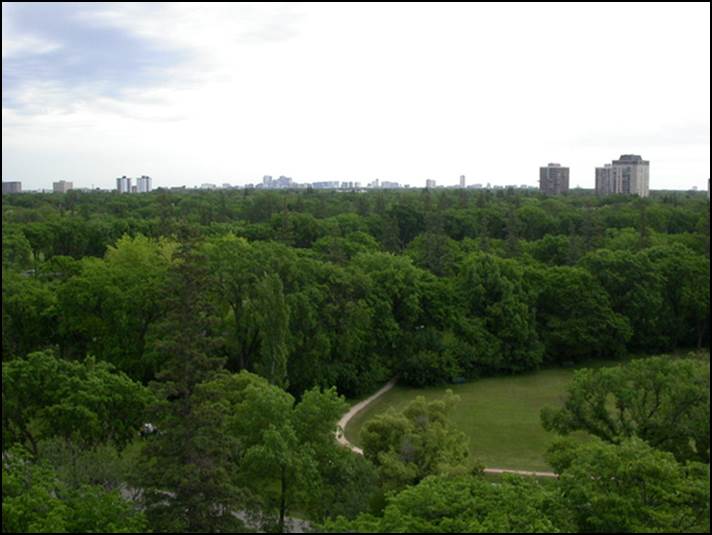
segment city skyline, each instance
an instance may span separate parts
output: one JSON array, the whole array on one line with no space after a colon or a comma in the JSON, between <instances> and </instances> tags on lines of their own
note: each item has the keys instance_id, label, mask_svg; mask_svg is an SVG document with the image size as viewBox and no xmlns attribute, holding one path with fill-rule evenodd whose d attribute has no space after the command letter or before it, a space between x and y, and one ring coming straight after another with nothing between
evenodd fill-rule
<instances>
[{"instance_id":1,"label":"city skyline","mask_svg":"<svg viewBox=\"0 0 712 535\"><path fill-rule=\"evenodd\" d=\"M539 168L539 184L509 182L505 184L490 184L482 181L466 184L466 175L460 175L456 183L443 182L430 178L425 180L425 185L398 182L376 179L367 182L330 180L300 181L281 174L275 181L272 175L263 175L261 179L242 184L235 184L228 182L203 182L199 185L193 184L192 189L227 189L252 188L272 190L297 189L311 188L316 189L353 189L357 190L370 189L417 188L480 189L514 188L521 189L537 189L548 194L559 194L568 192L571 187L569 183L569 167L554 163ZM572 189L594 190L597 194L608 194L615 193L648 195L649 190L656 190L649 187L649 161L644 161L637 155L621 155L619 161L614 160L613 165L640 161L646 166L644 182L633 187L634 191L628 191L631 186L622 184L623 176L603 178L602 173L610 171L611 164L595 168L595 184L593 188L576 185ZM115 179L116 188L103 188L92 183L91 187L81 186L73 187L73 182L66 182L69 186L67 191L73 189L89 191L97 190L124 193L145 193L153 191L153 178L146 175L131 177L124 175ZM21 181L3 181L4 187L8 188L8 193L16 193ZM695 191L700 189L697 185L686 188L656 188L660 191ZM177 189L192 187L184 184L170 184L156 187L156 189ZM42 192L47 190L42 187L34 189L24 189L25 192ZM622 182L617 186L603 186L601 179L612 184ZM57 185L66 181L53 182L53 190L57 193ZM709 191L709 177L706 187Z\"/></svg>"},{"instance_id":2,"label":"city skyline","mask_svg":"<svg viewBox=\"0 0 712 535\"><path fill-rule=\"evenodd\" d=\"M595 167L621 154L642 154L655 165L650 177L650 189L706 189L709 172L709 4L660 4L398 5L228 4L3 4L3 181L21 181L25 190L48 188L61 177L73 182L76 188L97 187L112 189L117 176L152 176L154 188L208 183L257 184L265 174L292 176L296 182L336 181L369 183L376 179L424 188L427 178L454 187L465 174L468 184L538 184L537 169L548 162L567 162L571 187L595 188ZM601 37L600 30L621 36L613 41Z\"/></svg>"}]
</instances>

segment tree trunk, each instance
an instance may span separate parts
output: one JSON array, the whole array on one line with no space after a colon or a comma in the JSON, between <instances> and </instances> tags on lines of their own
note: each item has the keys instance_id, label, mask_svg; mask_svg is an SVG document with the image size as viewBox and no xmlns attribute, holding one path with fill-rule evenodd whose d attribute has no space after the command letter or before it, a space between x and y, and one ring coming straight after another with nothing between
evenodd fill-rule
<instances>
[{"instance_id":1,"label":"tree trunk","mask_svg":"<svg viewBox=\"0 0 712 535\"><path fill-rule=\"evenodd\" d=\"M286 509L286 493L287 489L286 474L286 470L284 466L281 469L281 491L280 502L279 525L279 532L284 534L284 525Z\"/></svg>"}]
</instances>

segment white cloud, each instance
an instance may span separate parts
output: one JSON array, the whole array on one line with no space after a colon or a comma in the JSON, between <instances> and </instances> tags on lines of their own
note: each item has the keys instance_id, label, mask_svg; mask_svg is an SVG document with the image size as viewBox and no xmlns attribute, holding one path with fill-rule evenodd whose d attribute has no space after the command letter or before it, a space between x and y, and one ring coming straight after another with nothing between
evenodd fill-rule
<instances>
[{"instance_id":1,"label":"white cloud","mask_svg":"<svg viewBox=\"0 0 712 535\"><path fill-rule=\"evenodd\" d=\"M8 59L23 54L28 54L41 55L56 51L61 48L60 44L42 39L38 37L30 35L25 35L10 39L2 38L2 56L3 60ZM2 33L5 33L4 28Z\"/></svg>"},{"instance_id":2,"label":"white cloud","mask_svg":"<svg viewBox=\"0 0 712 535\"><path fill-rule=\"evenodd\" d=\"M453 184L463 172L471 183L537 183L538 166L554 160L572 166L572 182L591 187L594 167L627 152L638 152L651 161L652 188L702 186L709 173L709 5L397 4L179 4L114 4L79 14L86 23L124 29L167 49L189 51L184 62L164 66L160 84L126 88L116 95L92 95L92 85L70 92L45 84L30 86L21 98L32 114L3 114L3 173L47 184L52 176L52 160L69 161L80 145L82 155L71 173L77 182L103 176L108 187L114 175L128 173L126 160L155 177L156 184L197 184L218 178L235 183L251 182L263 174L288 174L299 180L388 178L422 185L426 177ZM13 152L16 147L28 152L33 144L43 160L30 161ZM71 136L56 135L65 129Z\"/></svg>"}]
</instances>

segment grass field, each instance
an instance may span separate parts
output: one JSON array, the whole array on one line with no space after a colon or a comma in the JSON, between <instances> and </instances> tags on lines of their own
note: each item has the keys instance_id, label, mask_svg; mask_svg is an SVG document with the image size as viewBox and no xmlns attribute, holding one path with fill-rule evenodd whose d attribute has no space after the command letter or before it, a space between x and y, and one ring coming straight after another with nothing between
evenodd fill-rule
<instances>
[{"instance_id":1,"label":"grass field","mask_svg":"<svg viewBox=\"0 0 712 535\"><path fill-rule=\"evenodd\" d=\"M546 406L557 407L563 403L566 388L575 370L556 368L515 376L488 378L465 384L420 389L396 386L351 420L345 431L346 436L351 443L360 445L360 430L367 420L391 407L400 409L420 394L430 400L443 396L446 390L450 389L462 399L451 415L451 422L467 436L472 457L479 460L487 467L533 470L551 470L544 458L544 453L556 436L543 429L540 422L540 410Z\"/></svg>"}]
</instances>

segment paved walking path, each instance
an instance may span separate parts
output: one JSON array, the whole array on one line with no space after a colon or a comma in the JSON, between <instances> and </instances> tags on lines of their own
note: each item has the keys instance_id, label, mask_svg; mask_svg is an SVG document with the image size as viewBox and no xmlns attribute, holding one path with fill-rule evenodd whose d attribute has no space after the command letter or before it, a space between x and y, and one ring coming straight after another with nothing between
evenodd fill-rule
<instances>
[{"instance_id":1,"label":"paved walking path","mask_svg":"<svg viewBox=\"0 0 712 535\"><path fill-rule=\"evenodd\" d=\"M349 411L342 416L337 425L336 440L342 445L349 448L354 452L363 456L363 450L360 448L351 444L345 437L344 431L350 420L358 413L364 409L374 401L395 386L398 378L393 378L374 394L351 407Z\"/></svg>"},{"instance_id":2,"label":"paved walking path","mask_svg":"<svg viewBox=\"0 0 712 535\"><path fill-rule=\"evenodd\" d=\"M342 416L337 425L336 440L343 446L360 455L363 455L363 450L352 444L346 439L344 431L352 418L367 407L373 402L395 386L398 378L393 378L374 394L351 407L349 411ZM545 471L530 471L509 469L497 468L485 468L484 473L497 474L509 473L513 474L537 477L558 477L557 473Z\"/></svg>"},{"instance_id":3,"label":"paved walking path","mask_svg":"<svg viewBox=\"0 0 712 535\"><path fill-rule=\"evenodd\" d=\"M493 468L485 468L484 471L485 473L498 474L508 473L513 474L536 477L550 477L555 478L559 476L556 473L547 471L530 471L509 469Z\"/></svg>"}]
</instances>

